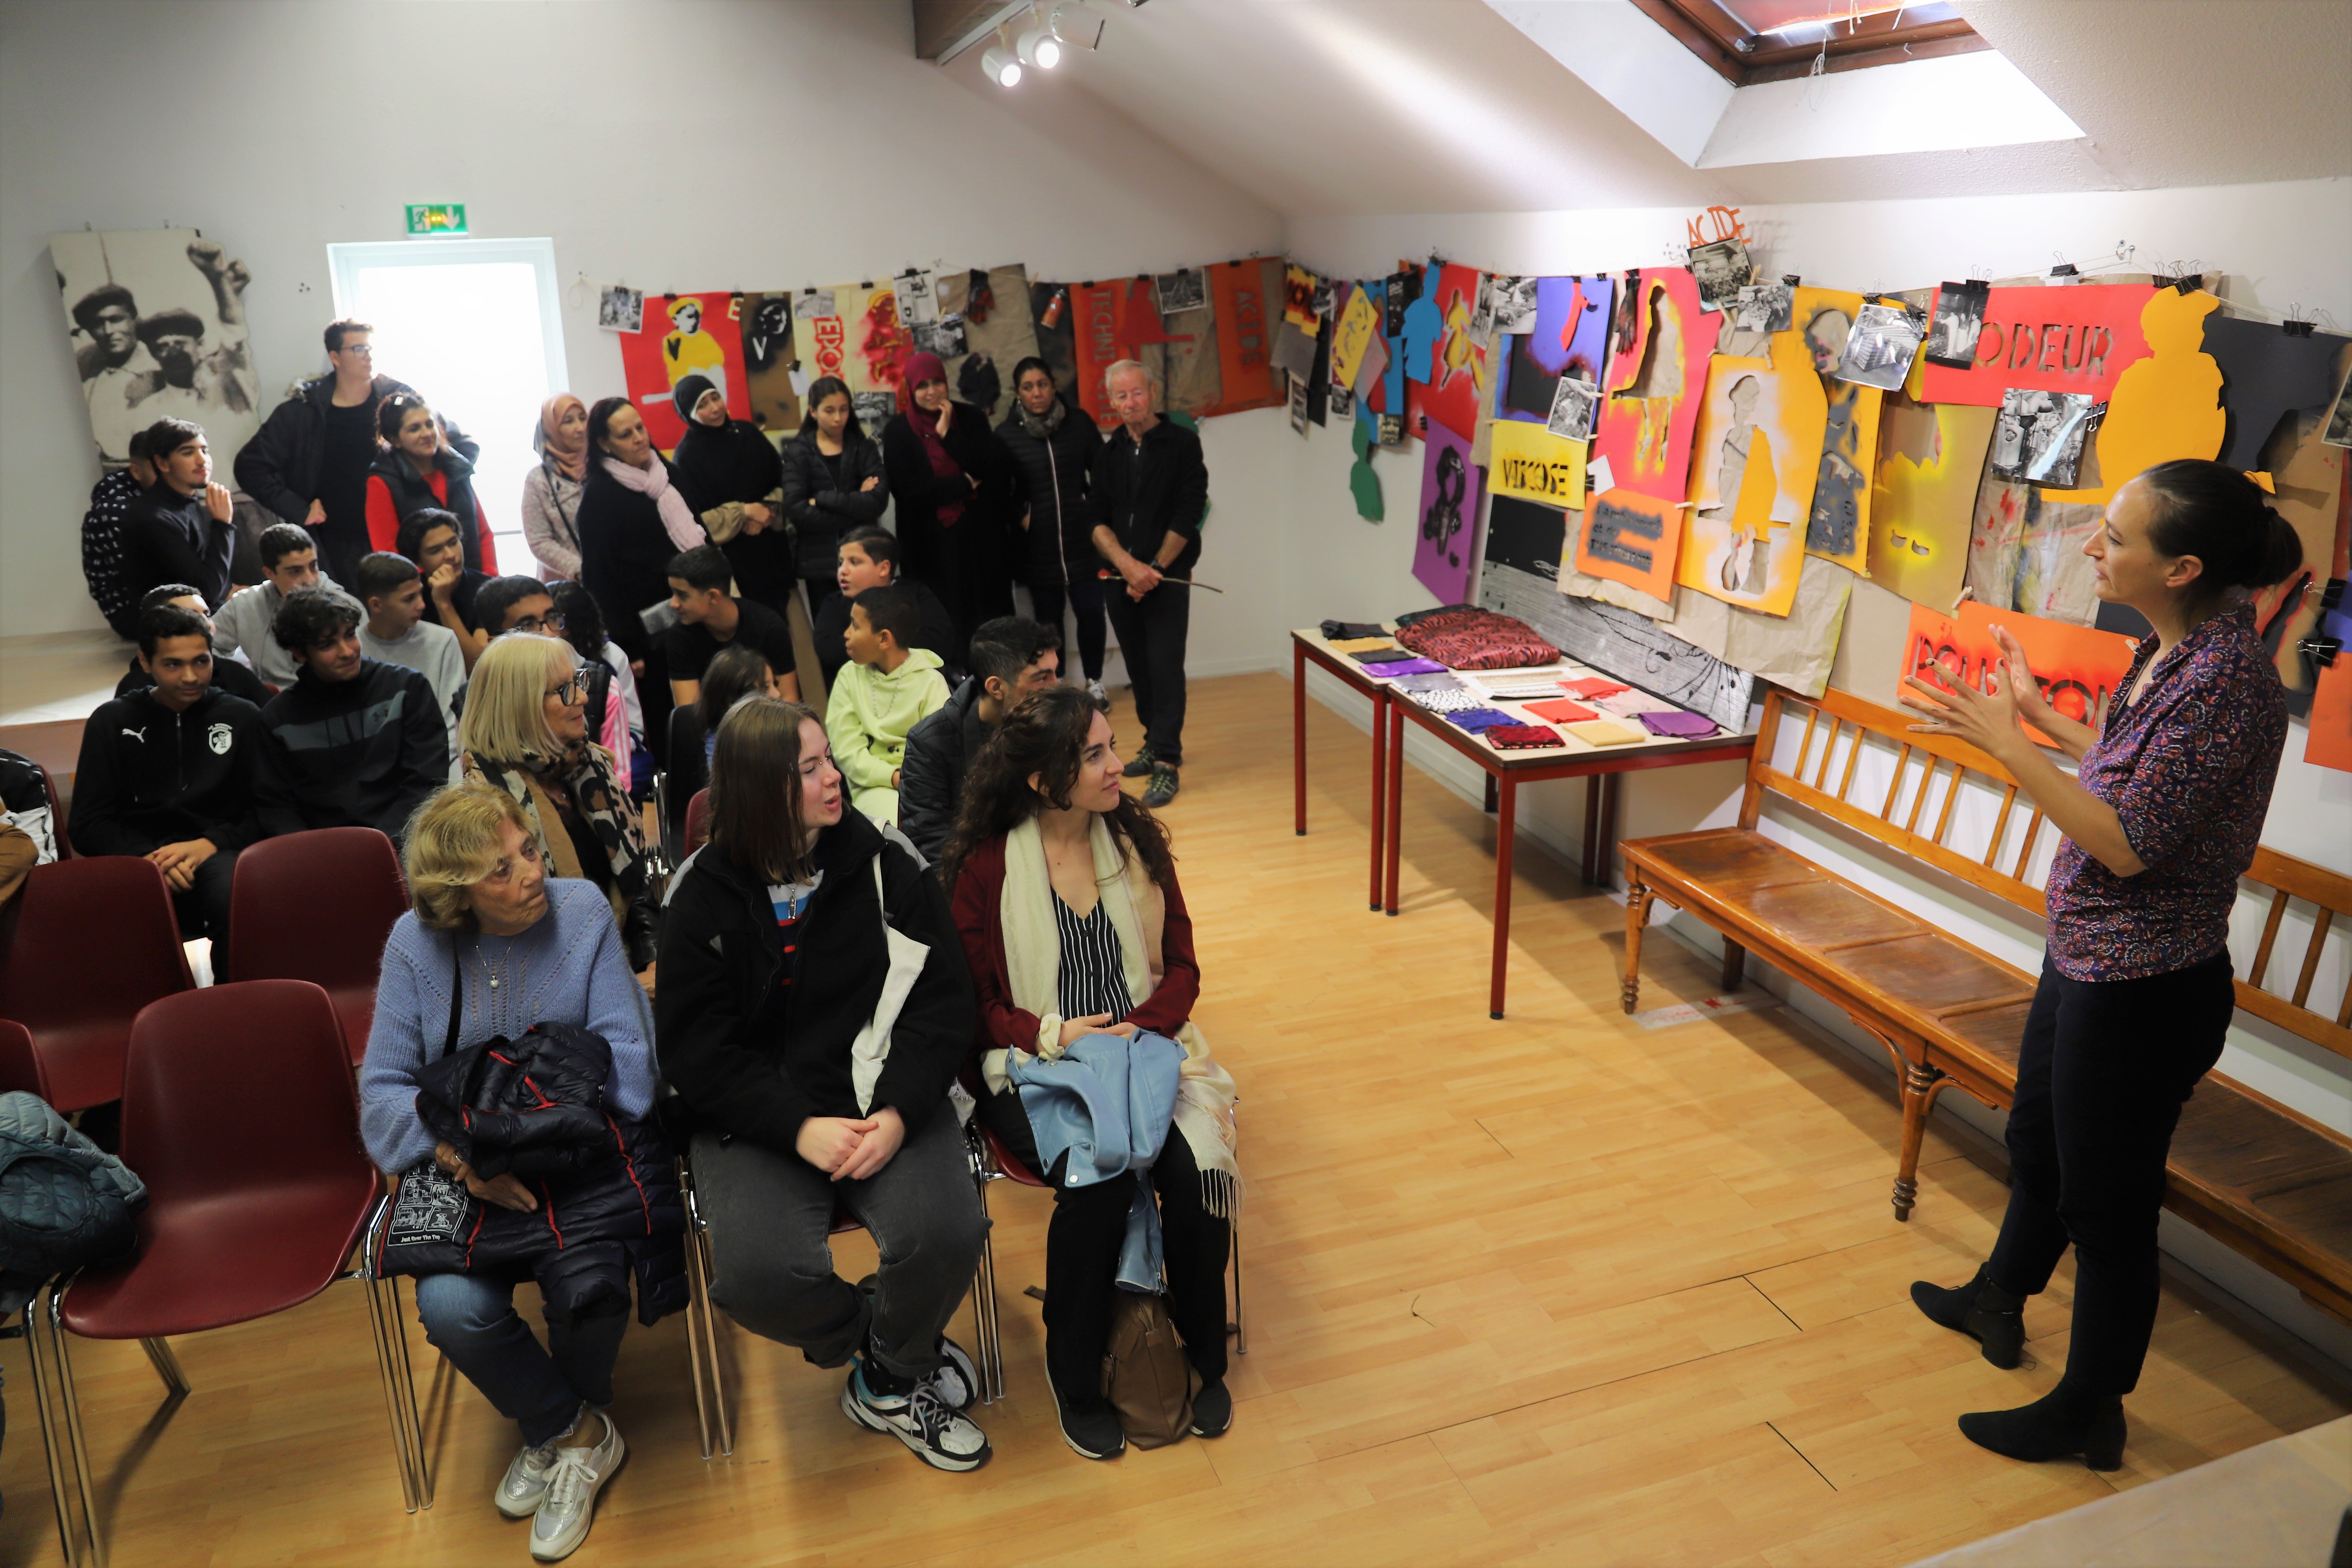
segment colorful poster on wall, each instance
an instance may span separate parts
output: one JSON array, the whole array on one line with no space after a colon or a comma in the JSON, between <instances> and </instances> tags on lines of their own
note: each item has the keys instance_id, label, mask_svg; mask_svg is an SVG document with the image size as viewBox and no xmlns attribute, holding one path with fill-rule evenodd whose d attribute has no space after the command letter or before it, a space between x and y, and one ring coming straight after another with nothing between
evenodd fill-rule
<instances>
[{"instance_id":1,"label":"colorful poster on wall","mask_svg":"<svg viewBox=\"0 0 2352 1568\"><path fill-rule=\"evenodd\" d=\"M1792 319L1802 338L1822 393L1824 429L1804 543L1807 552L1855 571L1867 571L1869 510L1883 389L1842 376L1841 369L1859 312L1865 309L1859 294L1801 287L1795 289Z\"/></svg>"},{"instance_id":2,"label":"colorful poster on wall","mask_svg":"<svg viewBox=\"0 0 2352 1568\"><path fill-rule=\"evenodd\" d=\"M1496 421L1490 428L1489 484L1494 492L1569 510L1582 510L1586 498L1586 444L1555 436L1544 426L1514 419Z\"/></svg>"},{"instance_id":3,"label":"colorful poster on wall","mask_svg":"<svg viewBox=\"0 0 2352 1568\"><path fill-rule=\"evenodd\" d=\"M2326 410L2343 380L2345 350L2352 339L2311 330L2292 337L2278 324L2214 314L2205 317L2202 334L2204 351L2219 362L2225 384L2224 401L2229 425L2227 449L2221 459L2231 467L2245 469L2258 467L2263 454L2287 415Z\"/></svg>"},{"instance_id":4,"label":"colorful poster on wall","mask_svg":"<svg viewBox=\"0 0 2352 1568\"><path fill-rule=\"evenodd\" d=\"M1950 616L1915 604L1899 675L1950 685L1965 682L1981 690L2002 658L1990 628L1998 624L2017 638L2046 701L2063 717L2095 726L2129 668L2137 646L2134 638L1965 602ZM2052 742L2029 726L2025 732L2044 745Z\"/></svg>"},{"instance_id":5,"label":"colorful poster on wall","mask_svg":"<svg viewBox=\"0 0 2352 1568\"><path fill-rule=\"evenodd\" d=\"M1311 334L1320 329L1313 300L1318 279L1311 270L1297 264L1286 264L1284 276L1283 321Z\"/></svg>"},{"instance_id":6,"label":"colorful poster on wall","mask_svg":"<svg viewBox=\"0 0 2352 1568\"><path fill-rule=\"evenodd\" d=\"M1441 326L1433 346L1429 381L1421 404L1425 416L1467 442L1474 435L1479 405L1478 388L1485 374L1485 353L1470 331L1470 321L1476 305L1479 274L1472 268L1448 263L1438 268L1432 293Z\"/></svg>"},{"instance_id":7,"label":"colorful poster on wall","mask_svg":"<svg viewBox=\"0 0 2352 1568\"><path fill-rule=\"evenodd\" d=\"M1283 265L1279 258L1258 258L1213 265L1208 269L1213 318L1216 321L1222 397L1215 412L1224 414L1279 405L1285 401L1284 390L1276 386L1270 358Z\"/></svg>"},{"instance_id":8,"label":"colorful poster on wall","mask_svg":"<svg viewBox=\"0 0 2352 1568\"><path fill-rule=\"evenodd\" d=\"M1331 373L1333 379L1352 388L1363 359L1366 343L1378 331L1379 304L1377 293L1365 286L1352 287L1341 310L1332 339Z\"/></svg>"},{"instance_id":9,"label":"colorful poster on wall","mask_svg":"<svg viewBox=\"0 0 2352 1568\"><path fill-rule=\"evenodd\" d=\"M1670 268L1628 272L1619 284L1613 304L1606 402L1591 457L1608 462L1615 485L1673 502L1685 500L1692 469L1692 440L1708 384L1713 323L1703 323L1696 285L1686 268ZM1806 452L1806 498L1810 501L1811 458L1820 451L1818 430Z\"/></svg>"},{"instance_id":10,"label":"colorful poster on wall","mask_svg":"<svg viewBox=\"0 0 2352 1568\"><path fill-rule=\"evenodd\" d=\"M2322 602L2329 579L2347 575L2344 562L2347 524L2344 497L2352 455L2324 441L2324 413L2302 413L2283 428L2262 460L2273 483L2273 507L2295 531L2305 548L2302 571L2254 598L2258 624L2265 627L2265 641L2273 644L2290 713L2300 716L2309 710L2315 678L2310 663L2298 649L2303 639L2316 634L2324 614Z\"/></svg>"},{"instance_id":11,"label":"colorful poster on wall","mask_svg":"<svg viewBox=\"0 0 2352 1568\"><path fill-rule=\"evenodd\" d=\"M1081 282L1069 287L1073 332L1073 360L1078 404L1100 429L1108 429L1119 422L1108 406L1103 377L1109 365L1126 355L1120 345L1127 280L1118 279Z\"/></svg>"},{"instance_id":12,"label":"colorful poster on wall","mask_svg":"<svg viewBox=\"0 0 2352 1568\"><path fill-rule=\"evenodd\" d=\"M1939 610L1949 610L1958 601L1966 579L1975 503L1998 411L1960 404L1923 405L1902 393L1888 393L1882 403L1876 468L1872 498L1868 569L1874 583L1906 598Z\"/></svg>"},{"instance_id":13,"label":"colorful poster on wall","mask_svg":"<svg viewBox=\"0 0 2352 1568\"><path fill-rule=\"evenodd\" d=\"M2158 463L2182 458L2211 458L2219 455L2228 426L2221 367L2203 347L2207 317L2221 302L2201 290L2184 295L2170 288L2154 289L2138 318L2148 354L2124 369L2116 380L2105 415L2073 488L2050 492L2058 501L2103 505L2122 484Z\"/></svg>"},{"instance_id":14,"label":"colorful poster on wall","mask_svg":"<svg viewBox=\"0 0 2352 1568\"><path fill-rule=\"evenodd\" d=\"M68 320L68 338L100 461L110 468L125 465L131 435L163 418L187 419L204 427L217 469L223 474L261 422L260 383L253 364L243 297L250 277L247 266L194 229L61 233L48 236L49 256Z\"/></svg>"},{"instance_id":15,"label":"colorful poster on wall","mask_svg":"<svg viewBox=\"0 0 2352 1568\"><path fill-rule=\"evenodd\" d=\"M1502 413L1546 419L1553 405L1558 381L1565 374L1600 385L1608 366L1608 340L1614 281L1606 276L1535 279L1536 309L1531 331L1508 341L1500 404Z\"/></svg>"},{"instance_id":16,"label":"colorful poster on wall","mask_svg":"<svg viewBox=\"0 0 2352 1568\"><path fill-rule=\"evenodd\" d=\"M1477 557L1477 521L1479 514L1479 470L1469 462L1468 442L1440 425L1433 425L1426 436L1412 572L1415 578L1444 605L1465 602Z\"/></svg>"},{"instance_id":17,"label":"colorful poster on wall","mask_svg":"<svg viewBox=\"0 0 2352 1568\"><path fill-rule=\"evenodd\" d=\"M1168 274L1153 279L1148 289L1140 281L1131 288L1129 297L1149 292L1164 329L1164 341L1138 355L1153 370L1157 384L1165 390L1161 410L1202 417L1216 409L1223 395L1214 315L1203 273L1190 270L1180 276L1189 281L1171 296ZM1170 309L1171 297L1181 308Z\"/></svg>"},{"instance_id":18,"label":"colorful poster on wall","mask_svg":"<svg viewBox=\"0 0 2352 1568\"><path fill-rule=\"evenodd\" d=\"M723 393L730 416L748 420L751 414L744 363L740 298L726 289L648 297L642 331L619 335L626 392L645 420L655 446L665 453L674 449L685 428L671 401L671 388L688 374L706 375Z\"/></svg>"},{"instance_id":19,"label":"colorful poster on wall","mask_svg":"<svg viewBox=\"0 0 2352 1568\"><path fill-rule=\"evenodd\" d=\"M898 294L889 279L876 283L861 283L840 301L840 313L847 332L846 378L853 394L891 394L903 407L901 366L914 345L898 315Z\"/></svg>"},{"instance_id":20,"label":"colorful poster on wall","mask_svg":"<svg viewBox=\"0 0 2352 1568\"><path fill-rule=\"evenodd\" d=\"M1825 426L1825 398L1801 331L1773 334L1769 359L1714 358L1695 441L1691 500L1675 574L1678 584L1768 615L1787 615L1794 601Z\"/></svg>"},{"instance_id":21,"label":"colorful poster on wall","mask_svg":"<svg viewBox=\"0 0 2352 1568\"><path fill-rule=\"evenodd\" d=\"M1591 575L1624 584L1657 600L1672 599L1674 566L1679 552L1683 529L1680 505L1620 488L1591 496L1587 510L1572 518L1576 570Z\"/></svg>"},{"instance_id":22,"label":"colorful poster on wall","mask_svg":"<svg viewBox=\"0 0 2352 1568\"><path fill-rule=\"evenodd\" d=\"M1038 353L1028 305L1028 288L1024 268L1015 265L985 269L953 269L938 273L934 288L941 322L956 324L961 352L942 358L955 398L988 411L992 423L1003 417L1013 405L1013 372L1021 359Z\"/></svg>"},{"instance_id":23,"label":"colorful poster on wall","mask_svg":"<svg viewBox=\"0 0 2352 1568\"><path fill-rule=\"evenodd\" d=\"M778 444L795 436L802 419L801 399L793 387L792 375L795 354L793 328L793 296L788 292L743 294L740 310L747 396L752 422Z\"/></svg>"},{"instance_id":24,"label":"colorful poster on wall","mask_svg":"<svg viewBox=\"0 0 2352 1568\"><path fill-rule=\"evenodd\" d=\"M2153 289L2146 284L2113 284L2069 287L1993 287L1988 292L1971 369L1960 370L1929 362L1922 384L1922 401L1998 407L2009 388L2088 395L2094 403L2106 402L2123 371L2148 353L2139 320Z\"/></svg>"},{"instance_id":25,"label":"colorful poster on wall","mask_svg":"<svg viewBox=\"0 0 2352 1568\"><path fill-rule=\"evenodd\" d=\"M2098 605L2092 563L2081 547L2104 522L2104 506L2060 501L2032 484L2004 479L1988 467L1980 485L1972 519L1968 578L1974 600L1996 609L2013 610L2085 626L2095 623Z\"/></svg>"}]
</instances>

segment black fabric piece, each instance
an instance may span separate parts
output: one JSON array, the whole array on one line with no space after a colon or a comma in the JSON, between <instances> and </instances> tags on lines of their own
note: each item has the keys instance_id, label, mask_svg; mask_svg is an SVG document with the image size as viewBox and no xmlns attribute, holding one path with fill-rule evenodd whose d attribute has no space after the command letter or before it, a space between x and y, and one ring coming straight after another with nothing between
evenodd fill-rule
<instances>
[{"instance_id":1,"label":"black fabric piece","mask_svg":"<svg viewBox=\"0 0 2352 1568\"><path fill-rule=\"evenodd\" d=\"M1349 640L1388 636L1387 628L1374 623L1352 623L1329 619L1320 622L1319 631L1328 640Z\"/></svg>"}]
</instances>

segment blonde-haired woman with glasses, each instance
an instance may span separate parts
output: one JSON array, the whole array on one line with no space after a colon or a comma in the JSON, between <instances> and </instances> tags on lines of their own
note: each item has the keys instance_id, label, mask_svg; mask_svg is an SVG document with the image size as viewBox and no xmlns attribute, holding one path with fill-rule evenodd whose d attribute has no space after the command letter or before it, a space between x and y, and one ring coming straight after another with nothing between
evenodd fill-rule
<instances>
[{"instance_id":1,"label":"blonde-haired woman with glasses","mask_svg":"<svg viewBox=\"0 0 2352 1568\"><path fill-rule=\"evenodd\" d=\"M431 1160L479 1202L523 1211L538 1206L536 1195L510 1173L486 1179L428 1129L415 1109L424 1070L445 1055L500 1036L517 1039L542 1023L571 1024L602 1037L612 1053L602 1104L612 1115L636 1120L650 1114L655 1087L650 1017L603 900L586 884L550 879L525 809L501 790L469 784L441 790L416 811L406 830L404 863L413 908L396 921L383 953L370 1039L359 1077L362 1137L372 1159L386 1173L408 1173ZM490 1273L437 1273L415 1279L417 1310L430 1340L520 1432L522 1445L494 1489L493 1504L509 1519L532 1518L531 1556L551 1562L570 1553L588 1533L597 1494L626 1453L607 1408L626 1310L562 1320L551 1313L544 1345L512 1307L513 1282Z\"/></svg>"},{"instance_id":2,"label":"blonde-haired woman with glasses","mask_svg":"<svg viewBox=\"0 0 2352 1568\"><path fill-rule=\"evenodd\" d=\"M467 780L500 790L518 805L551 876L592 881L607 897L631 966L649 995L655 989L655 907L648 883L648 852L643 824L619 776L619 763L587 734L585 681L572 647L558 637L512 633L494 639L473 669L458 731Z\"/></svg>"}]
</instances>

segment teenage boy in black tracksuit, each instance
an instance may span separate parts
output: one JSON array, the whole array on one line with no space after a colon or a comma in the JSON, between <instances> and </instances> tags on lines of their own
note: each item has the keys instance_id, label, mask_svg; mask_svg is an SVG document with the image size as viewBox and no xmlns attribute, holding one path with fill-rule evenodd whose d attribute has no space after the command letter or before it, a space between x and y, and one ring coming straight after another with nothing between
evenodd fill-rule
<instances>
[{"instance_id":1,"label":"teenage boy in black tracksuit","mask_svg":"<svg viewBox=\"0 0 2352 1568\"><path fill-rule=\"evenodd\" d=\"M141 856L158 865L172 890L184 937L226 936L234 865L240 850L259 836L254 795L264 736L260 711L251 703L212 688L211 633L204 617L180 605L165 605L142 613L139 654L153 685L102 704L86 724L77 768L69 831L74 847L84 856Z\"/></svg>"},{"instance_id":2,"label":"teenage boy in black tracksuit","mask_svg":"<svg viewBox=\"0 0 2352 1568\"><path fill-rule=\"evenodd\" d=\"M297 681L273 698L261 715L267 736L259 790L260 825L272 836L332 826L373 826L399 841L412 813L449 779L449 731L431 684L417 671L364 658L357 639L358 613L348 602L311 587L289 595L279 610L272 634L300 666Z\"/></svg>"}]
</instances>

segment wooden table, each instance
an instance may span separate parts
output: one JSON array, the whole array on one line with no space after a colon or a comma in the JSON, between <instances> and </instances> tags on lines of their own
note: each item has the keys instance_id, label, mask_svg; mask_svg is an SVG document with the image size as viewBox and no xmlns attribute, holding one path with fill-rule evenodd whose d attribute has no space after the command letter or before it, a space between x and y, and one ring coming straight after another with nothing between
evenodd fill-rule
<instances>
[{"instance_id":1,"label":"wooden table","mask_svg":"<svg viewBox=\"0 0 2352 1568\"><path fill-rule=\"evenodd\" d=\"M1656 737L1637 743L1601 748L1563 734L1562 747L1506 752L1414 702L1344 654L1335 653L1317 629L1294 629L1294 761L1297 832L1306 833L1305 665L1312 661L1373 701L1371 908L1399 914L1404 722L1409 719L1477 766L1486 774L1486 809L1496 812L1498 826L1489 1017L1504 1017L1517 791L1522 784L1580 777L1588 779L1581 871L1588 884L1606 885L1613 840L1620 775L1631 772L1719 761L1746 761L1753 751L1754 735L1719 732L1698 740ZM1528 669L1455 672L1466 684L1524 684L1609 674L1564 662ZM1535 723L1546 722L1525 715L1523 704L1497 700L1490 705ZM1599 715L1638 731L1640 721L1602 712ZM1655 698L1660 710L1676 705Z\"/></svg>"}]
</instances>

